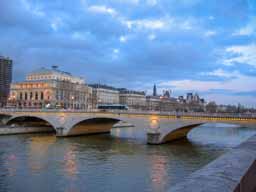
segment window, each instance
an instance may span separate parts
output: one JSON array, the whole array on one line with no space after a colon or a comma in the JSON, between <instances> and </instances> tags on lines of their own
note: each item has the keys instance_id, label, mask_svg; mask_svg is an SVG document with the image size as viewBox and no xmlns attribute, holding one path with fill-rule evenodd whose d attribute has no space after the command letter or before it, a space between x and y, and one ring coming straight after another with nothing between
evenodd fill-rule
<instances>
[{"instance_id":1,"label":"window","mask_svg":"<svg viewBox=\"0 0 256 192\"><path fill-rule=\"evenodd\" d=\"M21 101L23 99L23 95L21 91L19 98Z\"/></svg>"},{"instance_id":2,"label":"window","mask_svg":"<svg viewBox=\"0 0 256 192\"><path fill-rule=\"evenodd\" d=\"M27 92L25 92L25 100L27 100Z\"/></svg>"},{"instance_id":3,"label":"window","mask_svg":"<svg viewBox=\"0 0 256 192\"><path fill-rule=\"evenodd\" d=\"M44 100L44 93L42 91L41 94L40 99L43 100Z\"/></svg>"},{"instance_id":4,"label":"window","mask_svg":"<svg viewBox=\"0 0 256 192\"><path fill-rule=\"evenodd\" d=\"M31 101L33 97L33 93L31 92L30 92L30 99Z\"/></svg>"},{"instance_id":5,"label":"window","mask_svg":"<svg viewBox=\"0 0 256 192\"><path fill-rule=\"evenodd\" d=\"M36 92L35 95L35 100L38 100L38 92Z\"/></svg>"}]
</instances>

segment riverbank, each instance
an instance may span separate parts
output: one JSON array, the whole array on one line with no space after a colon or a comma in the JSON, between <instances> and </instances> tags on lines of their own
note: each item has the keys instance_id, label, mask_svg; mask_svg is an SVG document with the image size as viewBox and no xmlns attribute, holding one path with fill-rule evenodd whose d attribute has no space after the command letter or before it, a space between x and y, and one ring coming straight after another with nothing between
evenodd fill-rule
<instances>
[{"instance_id":1,"label":"riverbank","mask_svg":"<svg viewBox=\"0 0 256 192\"><path fill-rule=\"evenodd\" d=\"M254 192L256 189L256 182L255 184L256 176L256 134L249 139L240 145L229 152L223 155L214 161L210 163L201 169L192 174L182 182L171 188L168 192L217 192L221 191L230 192Z\"/></svg>"},{"instance_id":2,"label":"riverbank","mask_svg":"<svg viewBox=\"0 0 256 192\"><path fill-rule=\"evenodd\" d=\"M0 127L0 136L3 135L7 135L20 134L37 133L47 133L54 132L53 128L49 127Z\"/></svg>"}]
</instances>

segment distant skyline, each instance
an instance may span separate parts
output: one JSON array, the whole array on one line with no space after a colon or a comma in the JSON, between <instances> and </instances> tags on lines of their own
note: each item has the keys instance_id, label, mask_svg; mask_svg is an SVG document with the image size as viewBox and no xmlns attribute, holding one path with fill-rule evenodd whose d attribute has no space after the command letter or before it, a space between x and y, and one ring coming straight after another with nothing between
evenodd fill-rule
<instances>
[{"instance_id":1,"label":"distant skyline","mask_svg":"<svg viewBox=\"0 0 256 192\"><path fill-rule=\"evenodd\" d=\"M213 100L220 104L240 104L256 107L256 0L227 0L223 1L211 0L121 0L68 0L58 1L46 0L42 1L36 0L0 0L0 55L10 57L14 62L14 81L24 80L25 74L41 67L50 67L57 64L60 69L85 78L87 83L98 83L138 90L145 90L152 95L153 85L157 85L158 93L162 93L162 89L171 89L175 96L184 95L188 92L197 92L208 101Z\"/></svg>"}]
</instances>

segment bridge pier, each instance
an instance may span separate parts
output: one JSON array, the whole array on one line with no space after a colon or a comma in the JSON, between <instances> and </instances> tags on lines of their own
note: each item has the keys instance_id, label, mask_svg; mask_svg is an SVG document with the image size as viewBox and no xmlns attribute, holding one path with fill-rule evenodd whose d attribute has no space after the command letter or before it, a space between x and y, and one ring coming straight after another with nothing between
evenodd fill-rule
<instances>
[{"instance_id":1,"label":"bridge pier","mask_svg":"<svg viewBox=\"0 0 256 192\"><path fill-rule=\"evenodd\" d=\"M159 132L152 133L154 132L148 132L147 135L147 144L153 145L157 145L162 143L160 141L161 135Z\"/></svg>"},{"instance_id":2,"label":"bridge pier","mask_svg":"<svg viewBox=\"0 0 256 192\"><path fill-rule=\"evenodd\" d=\"M61 137L64 136L64 128L62 127L56 127L56 135L57 137Z\"/></svg>"}]
</instances>

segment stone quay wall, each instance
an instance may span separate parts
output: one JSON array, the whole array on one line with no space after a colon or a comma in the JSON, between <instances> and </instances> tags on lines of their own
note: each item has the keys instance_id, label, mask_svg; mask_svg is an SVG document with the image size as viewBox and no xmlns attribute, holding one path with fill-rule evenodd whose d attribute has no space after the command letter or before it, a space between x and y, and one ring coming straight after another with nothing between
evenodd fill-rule
<instances>
[{"instance_id":1,"label":"stone quay wall","mask_svg":"<svg viewBox=\"0 0 256 192\"><path fill-rule=\"evenodd\" d=\"M54 129L50 127L0 127L0 135L4 135L19 134L38 133L43 133L54 132Z\"/></svg>"},{"instance_id":2,"label":"stone quay wall","mask_svg":"<svg viewBox=\"0 0 256 192\"><path fill-rule=\"evenodd\" d=\"M193 173L189 177L185 178L183 182L177 184L169 189L168 192L252 192L256 191L256 135L255 135L237 147L233 149L229 152L221 156L207 165L201 169Z\"/></svg>"}]
</instances>

